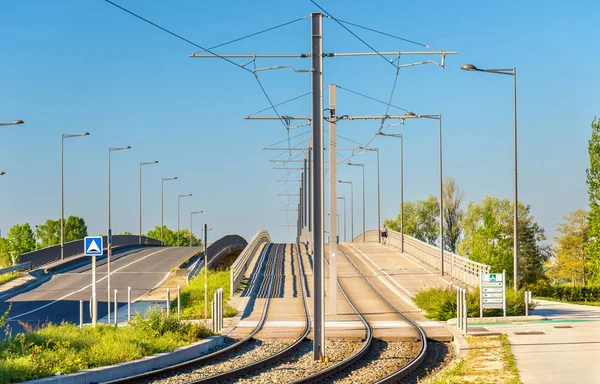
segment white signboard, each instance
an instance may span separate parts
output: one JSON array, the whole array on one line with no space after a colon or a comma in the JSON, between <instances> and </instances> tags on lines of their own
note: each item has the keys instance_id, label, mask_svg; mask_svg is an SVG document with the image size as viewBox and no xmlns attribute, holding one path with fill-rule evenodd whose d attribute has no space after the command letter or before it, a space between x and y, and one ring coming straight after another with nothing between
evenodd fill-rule
<instances>
[{"instance_id":1,"label":"white signboard","mask_svg":"<svg viewBox=\"0 0 600 384\"><path fill-rule=\"evenodd\" d=\"M506 316L506 299L505 272L501 273L483 274L480 275L480 317L483 317L483 309L489 308L490 309L503 309L503 315Z\"/></svg>"}]
</instances>

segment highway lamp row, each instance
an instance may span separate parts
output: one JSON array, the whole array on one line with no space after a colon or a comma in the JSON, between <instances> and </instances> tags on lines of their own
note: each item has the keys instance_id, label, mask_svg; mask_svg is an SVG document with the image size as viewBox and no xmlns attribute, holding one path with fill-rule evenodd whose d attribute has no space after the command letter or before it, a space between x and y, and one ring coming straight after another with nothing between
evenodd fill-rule
<instances>
[{"instance_id":1,"label":"highway lamp row","mask_svg":"<svg viewBox=\"0 0 600 384\"><path fill-rule=\"evenodd\" d=\"M0 123L0 126L6 126L17 125L24 124L24 121L20 120L14 120L13 122L7 123ZM0 170L0 176L2 176L6 174L7 173L3 170Z\"/></svg>"}]
</instances>

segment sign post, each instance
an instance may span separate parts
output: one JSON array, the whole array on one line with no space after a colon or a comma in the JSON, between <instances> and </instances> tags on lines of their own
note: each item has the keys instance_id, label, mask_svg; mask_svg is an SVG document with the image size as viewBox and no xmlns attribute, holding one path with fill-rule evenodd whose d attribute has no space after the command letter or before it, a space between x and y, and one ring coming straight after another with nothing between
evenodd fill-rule
<instances>
[{"instance_id":1,"label":"sign post","mask_svg":"<svg viewBox=\"0 0 600 384\"><path fill-rule=\"evenodd\" d=\"M102 236L92 236L90 237L85 237L84 242L84 256L92 256L92 286L91 311L92 325L95 326L97 321L97 306L96 283L96 264L97 256L103 256L103 240Z\"/></svg>"},{"instance_id":2,"label":"sign post","mask_svg":"<svg viewBox=\"0 0 600 384\"><path fill-rule=\"evenodd\" d=\"M482 274L480 278L480 317L483 317L483 309L503 309L503 316L506 317L506 285L505 270L500 274L496 273L490 274Z\"/></svg>"}]
</instances>

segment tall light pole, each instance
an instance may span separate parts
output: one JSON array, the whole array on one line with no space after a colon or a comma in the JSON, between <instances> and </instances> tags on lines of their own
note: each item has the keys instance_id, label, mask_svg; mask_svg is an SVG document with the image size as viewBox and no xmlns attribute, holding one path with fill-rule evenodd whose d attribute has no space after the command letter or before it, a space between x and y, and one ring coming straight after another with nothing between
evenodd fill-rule
<instances>
[{"instance_id":1,"label":"tall light pole","mask_svg":"<svg viewBox=\"0 0 600 384\"><path fill-rule=\"evenodd\" d=\"M380 244L381 242L381 230L380 197L380 168L379 153L379 149L377 148L366 148L361 146L357 147L362 150L369 151L375 151L376 155L377 163L377 200L378 222L378 240Z\"/></svg>"},{"instance_id":2,"label":"tall light pole","mask_svg":"<svg viewBox=\"0 0 600 384\"><path fill-rule=\"evenodd\" d=\"M401 252L404 253L404 227L403 229L404 221L404 215L403 192L403 134L386 134L380 131L375 134L382 136L394 137L400 139L400 211L401 221L400 225L401 229Z\"/></svg>"},{"instance_id":3,"label":"tall light pole","mask_svg":"<svg viewBox=\"0 0 600 384\"><path fill-rule=\"evenodd\" d=\"M347 218L346 203L346 198L344 197L337 197L337 199L342 200L343 200L344 206L344 220L343 218L344 224L344 242L348 241L347 240L346 223Z\"/></svg>"},{"instance_id":4,"label":"tall light pole","mask_svg":"<svg viewBox=\"0 0 600 384\"><path fill-rule=\"evenodd\" d=\"M351 235L352 241L354 238L354 227L353 223L354 213L354 208L353 201L354 203L353 194L353 181L346 181L338 180L339 183L345 184L349 184L350 186L351 194L350 198L351 204L350 202L351 210ZM344 240L345 242L346 240L346 235L345 233ZM344 221L346 220L346 216L344 216ZM345 229L345 224L344 227Z\"/></svg>"},{"instance_id":5,"label":"tall light pole","mask_svg":"<svg viewBox=\"0 0 600 384\"><path fill-rule=\"evenodd\" d=\"M195 214L201 214L204 212L202 211L193 211L195 212L190 212L190 247L192 246L192 236L193 238L192 230L193 226L191 225L193 224L192 217Z\"/></svg>"},{"instance_id":6,"label":"tall light pole","mask_svg":"<svg viewBox=\"0 0 600 384\"><path fill-rule=\"evenodd\" d=\"M4 175L7 173L3 170L0 171L0 176Z\"/></svg>"},{"instance_id":7,"label":"tall light pole","mask_svg":"<svg viewBox=\"0 0 600 384\"><path fill-rule=\"evenodd\" d=\"M21 120L16 120L10 123L0 123L0 126L4 126L15 125L23 124L24 122Z\"/></svg>"},{"instance_id":8,"label":"tall light pole","mask_svg":"<svg viewBox=\"0 0 600 384\"><path fill-rule=\"evenodd\" d=\"M110 261L112 254L112 240L111 217L111 152L131 149L131 146L126 146L124 147L109 147L108 154L108 228L107 235L108 243L107 247L108 251L107 260L107 284L108 292L107 301L108 307L107 324L110 324L111 306L111 297L110 274Z\"/></svg>"},{"instance_id":9,"label":"tall light pole","mask_svg":"<svg viewBox=\"0 0 600 384\"><path fill-rule=\"evenodd\" d=\"M357 166L362 168L362 222L363 242L367 241L366 240L366 236L365 231L366 231L365 220L365 183L364 164L349 163L348 161L347 165L352 166Z\"/></svg>"},{"instance_id":10,"label":"tall light pole","mask_svg":"<svg viewBox=\"0 0 600 384\"><path fill-rule=\"evenodd\" d=\"M156 164L159 162L157 161L153 161L151 162L140 162L140 166L139 195L139 244L143 243L142 242L142 233L143 235L142 228L142 167L146 165Z\"/></svg>"},{"instance_id":11,"label":"tall light pole","mask_svg":"<svg viewBox=\"0 0 600 384\"><path fill-rule=\"evenodd\" d=\"M514 199L513 203L514 207L513 240L513 269L514 291L518 292L518 185L517 180L518 182L517 139L517 72L516 67L505 69L481 69L472 64L466 64L461 66L461 69L470 71L484 72L505 75L509 75L513 77L513 116L514 144L513 148L514 166Z\"/></svg>"},{"instance_id":12,"label":"tall light pole","mask_svg":"<svg viewBox=\"0 0 600 384\"><path fill-rule=\"evenodd\" d=\"M61 139L61 243L60 250L61 260L64 260L64 139L77 137L88 136L89 134L88 132L84 132L79 134L62 134ZM17 119L18 124L22 124L23 122Z\"/></svg>"},{"instance_id":13,"label":"tall light pole","mask_svg":"<svg viewBox=\"0 0 600 384\"><path fill-rule=\"evenodd\" d=\"M162 178L161 185L161 228L160 230L161 236L160 240L162 244L163 242L163 237L164 217L164 182L166 181L177 180L177 177L172 177L168 178Z\"/></svg>"},{"instance_id":14,"label":"tall light pole","mask_svg":"<svg viewBox=\"0 0 600 384\"><path fill-rule=\"evenodd\" d=\"M190 197L193 195L191 194L179 194L178 197L178 207L177 226L177 245L179 248L180 244L180 199L183 197Z\"/></svg>"}]
</instances>

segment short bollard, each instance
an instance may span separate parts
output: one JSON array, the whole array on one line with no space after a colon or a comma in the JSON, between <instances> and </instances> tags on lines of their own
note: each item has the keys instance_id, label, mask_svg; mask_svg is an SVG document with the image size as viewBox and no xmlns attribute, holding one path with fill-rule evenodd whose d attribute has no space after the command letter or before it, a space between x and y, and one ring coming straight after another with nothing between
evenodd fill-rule
<instances>
[{"instance_id":1,"label":"short bollard","mask_svg":"<svg viewBox=\"0 0 600 384\"><path fill-rule=\"evenodd\" d=\"M166 311L167 313L167 319L170 315L170 288L167 288L167 303L166 301L167 307Z\"/></svg>"},{"instance_id":2,"label":"short bollard","mask_svg":"<svg viewBox=\"0 0 600 384\"><path fill-rule=\"evenodd\" d=\"M131 321L131 287L128 287L128 299L127 297L128 303L127 320L128 322Z\"/></svg>"},{"instance_id":3,"label":"short bollard","mask_svg":"<svg viewBox=\"0 0 600 384\"><path fill-rule=\"evenodd\" d=\"M456 299L457 305L456 309L457 315L457 328L458 326L461 330L462 328L462 315L461 311L462 305L461 306L462 301L461 296L461 288L459 287L457 287L457 301Z\"/></svg>"},{"instance_id":4,"label":"short bollard","mask_svg":"<svg viewBox=\"0 0 600 384\"><path fill-rule=\"evenodd\" d=\"M177 314L179 320L181 314L180 299L180 287L178 284L177 289Z\"/></svg>"},{"instance_id":5,"label":"short bollard","mask_svg":"<svg viewBox=\"0 0 600 384\"><path fill-rule=\"evenodd\" d=\"M80 328L83 328L83 300L80 300Z\"/></svg>"},{"instance_id":6,"label":"short bollard","mask_svg":"<svg viewBox=\"0 0 600 384\"><path fill-rule=\"evenodd\" d=\"M465 289L463 289L463 310L464 322L463 320L464 333L468 333L468 315L467 296L467 290Z\"/></svg>"},{"instance_id":7,"label":"short bollard","mask_svg":"<svg viewBox=\"0 0 600 384\"><path fill-rule=\"evenodd\" d=\"M116 328L118 325L118 306L117 297L118 291L116 288L114 291L114 323Z\"/></svg>"},{"instance_id":8,"label":"short bollard","mask_svg":"<svg viewBox=\"0 0 600 384\"><path fill-rule=\"evenodd\" d=\"M525 312L525 316L528 317L529 315L528 310L529 302L528 291L524 291L524 298Z\"/></svg>"}]
</instances>

